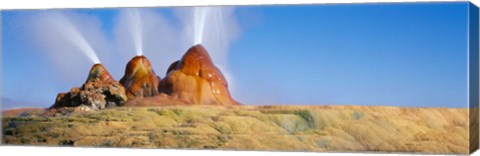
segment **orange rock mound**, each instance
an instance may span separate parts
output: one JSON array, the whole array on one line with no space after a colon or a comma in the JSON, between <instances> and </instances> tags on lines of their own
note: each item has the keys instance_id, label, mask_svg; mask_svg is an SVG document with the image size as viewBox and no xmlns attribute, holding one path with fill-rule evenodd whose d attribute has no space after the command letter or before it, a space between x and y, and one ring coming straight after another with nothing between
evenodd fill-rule
<instances>
[{"instance_id":1,"label":"orange rock mound","mask_svg":"<svg viewBox=\"0 0 480 156\"><path fill-rule=\"evenodd\" d=\"M124 76L121 78L120 82L126 89L127 98L132 99L136 97L147 97L154 96L158 94L158 86L160 79L155 73L151 66L150 61L144 56L136 56L131 59L128 63L126 67Z\"/></svg>"},{"instance_id":2,"label":"orange rock mound","mask_svg":"<svg viewBox=\"0 0 480 156\"><path fill-rule=\"evenodd\" d=\"M97 80L102 82L115 81L110 74L105 68L102 64L97 64L99 63L95 64L94 64L90 70L89 75L85 83Z\"/></svg>"},{"instance_id":3,"label":"orange rock mound","mask_svg":"<svg viewBox=\"0 0 480 156\"><path fill-rule=\"evenodd\" d=\"M174 99L190 104L215 105L239 105L230 95L227 82L220 70L214 65L206 49L201 45L195 45L188 50L184 55L182 59L171 64L167 71L166 77L160 81L159 92L169 95L169 99Z\"/></svg>"}]
</instances>

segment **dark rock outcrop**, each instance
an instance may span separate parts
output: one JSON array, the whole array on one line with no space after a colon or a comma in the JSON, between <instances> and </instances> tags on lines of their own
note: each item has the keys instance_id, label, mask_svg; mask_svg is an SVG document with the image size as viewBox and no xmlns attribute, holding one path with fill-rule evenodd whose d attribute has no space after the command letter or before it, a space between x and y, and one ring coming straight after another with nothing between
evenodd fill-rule
<instances>
[{"instance_id":1,"label":"dark rock outcrop","mask_svg":"<svg viewBox=\"0 0 480 156\"><path fill-rule=\"evenodd\" d=\"M54 105L50 107L56 109L64 107L77 107L82 110L96 110L103 109L107 107L117 106L121 106L127 101L127 97L125 93L125 89L117 80L116 82L102 64L95 64L91 69L88 78L81 88L76 87L72 88L68 93L59 93L55 101Z\"/></svg>"}]
</instances>

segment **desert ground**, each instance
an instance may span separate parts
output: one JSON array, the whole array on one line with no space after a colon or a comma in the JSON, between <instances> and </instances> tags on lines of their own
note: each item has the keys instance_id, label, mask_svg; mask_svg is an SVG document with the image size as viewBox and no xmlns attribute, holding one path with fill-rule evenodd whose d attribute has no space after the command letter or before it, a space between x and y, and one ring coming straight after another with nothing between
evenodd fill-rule
<instances>
[{"instance_id":1,"label":"desert ground","mask_svg":"<svg viewBox=\"0 0 480 156\"><path fill-rule=\"evenodd\" d=\"M69 146L92 147L116 147L161 148L210 149L235 150L302 151L355 152L390 152L401 153L405 152L442 154L469 154L469 131L468 109L454 108L411 108L372 106L231 106L227 107L217 106L165 106L163 107L119 107L96 111L60 113L49 114L41 110L17 111L4 111L2 119L2 143L11 145Z\"/></svg>"}]
</instances>

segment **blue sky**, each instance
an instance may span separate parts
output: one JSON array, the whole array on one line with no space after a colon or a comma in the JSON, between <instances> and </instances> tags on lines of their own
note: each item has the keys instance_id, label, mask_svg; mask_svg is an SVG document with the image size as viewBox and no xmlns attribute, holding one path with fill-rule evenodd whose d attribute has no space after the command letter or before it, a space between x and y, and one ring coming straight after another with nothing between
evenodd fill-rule
<instances>
[{"instance_id":1,"label":"blue sky","mask_svg":"<svg viewBox=\"0 0 480 156\"><path fill-rule=\"evenodd\" d=\"M240 28L238 38L230 44L228 52L228 65L229 73L233 78L231 91L234 98L245 104L295 104L318 105L378 105L436 107L467 107L467 2L452 3L357 4L328 5L264 6L248 6L236 7L234 14ZM2 32L3 98L10 103L4 103L4 108L12 108L20 106L47 107L53 103L57 93L68 91L71 87L80 86L87 76L66 79L59 74L43 51L31 44L28 31L23 30L27 26L17 19L27 17L42 11L2 11ZM95 17L100 24L106 40L114 40L115 19L121 9L78 9L71 12ZM161 15L175 27L180 25L174 16L174 11L168 8L154 8L155 12ZM110 69L111 73L119 80L123 71ZM88 65L79 69L78 73L88 73ZM164 72L156 72L163 78ZM159 55L150 57L163 57Z\"/></svg>"}]
</instances>

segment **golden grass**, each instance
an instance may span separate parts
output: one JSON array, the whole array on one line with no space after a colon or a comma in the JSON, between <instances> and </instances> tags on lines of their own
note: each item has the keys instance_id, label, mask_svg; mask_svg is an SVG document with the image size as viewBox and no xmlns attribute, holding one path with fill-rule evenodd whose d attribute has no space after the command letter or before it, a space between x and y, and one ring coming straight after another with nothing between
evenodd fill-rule
<instances>
[{"instance_id":1,"label":"golden grass","mask_svg":"<svg viewBox=\"0 0 480 156\"><path fill-rule=\"evenodd\" d=\"M53 117L33 116L8 116L2 118L3 143L15 145L55 145L109 147L173 148L212 149L247 150L319 151L345 151L349 152L362 151L468 154L469 150L469 122L468 109L440 108L410 108L367 106L244 106L226 107L204 106L167 106L163 107L121 107L92 112L74 113L70 115Z\"/></svg>"}]
</instances>

